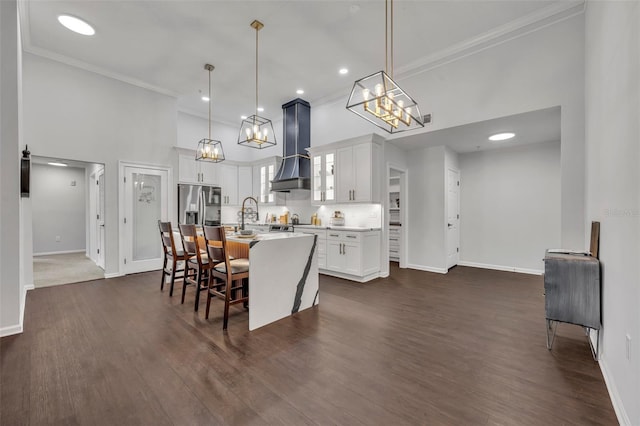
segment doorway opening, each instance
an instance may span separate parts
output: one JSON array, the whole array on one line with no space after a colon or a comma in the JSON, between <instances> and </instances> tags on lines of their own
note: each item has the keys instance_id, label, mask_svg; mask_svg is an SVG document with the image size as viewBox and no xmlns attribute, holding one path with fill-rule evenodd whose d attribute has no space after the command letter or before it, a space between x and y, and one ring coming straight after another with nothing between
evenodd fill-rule
<instances>
[{"instance_id":1,"label":"doorway opening","mask_svg":"<svg viewBox=\"0 0 640 426\"><path fill-rule=\"evenodd\" d=\"M403 268L407 268L407 237L407 220L406 216L407 208L407 200L406 193L407 189L406 170L397 167L389 166L388 170L387 193L387 205L388 211L386 217L387 217L388 253L390 265L390 271L394 269L392 266Z\"/></svg>"},{"instance_id":2,"label":"doorway opening","mask_svg":"<svg viewBox=\"0 0 640 426\"><path fill-rule=\"evenodd\" d=\"M66 159L32 156L31 193L33 260L33 279L35 288L87 281L104 278L104 256L105 252L104 227L102 225L101 238L95 237L99 220L104 226L104 165ZM96 183L96 175L101 172L101 176ZM100 210L100 218L96 216Z\"/></svg>"}]
</instances>

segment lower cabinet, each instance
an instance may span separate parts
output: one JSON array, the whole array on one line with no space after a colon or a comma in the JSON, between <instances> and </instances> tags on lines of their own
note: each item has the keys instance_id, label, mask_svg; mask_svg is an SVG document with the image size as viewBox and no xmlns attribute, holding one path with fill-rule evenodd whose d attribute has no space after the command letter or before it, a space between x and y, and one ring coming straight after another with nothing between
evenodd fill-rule
<instances>
[{"instance_id":1,"label":"lower cabinet","mask_svg":"<svg viewBox=\"0 0 640 426\"><path fill-rule=\"evenodd\" d=\"M327 230L326 261L326 269L330 274L363 282L379 277L380 267L380 231L350 232L352 231L337 231L333 229Z\"/></svg>"},{"instance_id":2,"label":"lower cabinet","mask_svg":"<svg viewBox=\"0 0 640 426\"><path fill-rule=\"evenodd\" d=\"M323 229L315 230L317 229L295 228L295 233L303 233L308 234L317 235L317 243L316 247L318 262L318 269L326 269L327 261L326 252L327 254L327 241L326 237L327 231Z\"/></svg>"}]
</instances>

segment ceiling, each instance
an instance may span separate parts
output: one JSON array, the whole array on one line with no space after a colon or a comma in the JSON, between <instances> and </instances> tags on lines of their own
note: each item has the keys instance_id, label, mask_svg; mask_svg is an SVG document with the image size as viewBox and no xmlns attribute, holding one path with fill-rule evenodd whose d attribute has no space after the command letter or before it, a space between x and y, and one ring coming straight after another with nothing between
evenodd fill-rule
<instances>
[{"instance_id":1,"label":"ceiling","mask_svg":"<svg viewBox=\"0 0 640 426\"><path fill-rule=\"evenodd\" d=\"M463 153L538 143L561 141L561 121L560 106L544 109L444 129L425 133L409 135L400 139L396 139L389 142L404 149L413 149L438 146L442 145L447 146L459 153ZM492 135L506 132L515 133L515 137L506 141L496 142L489 141L488 137Z\"/></svg>"},{"instance_id":2,"label":"ceiling","mask_svg":"<svg viewBox=\"0 0 640 426\"><path fill-rule=\"evenodd\" d=\"M54 1L24 1L21 5L21 24L25 50L78 66L177 97L179 109L206 117L207 105L200 98L200 92L206 93L208 77L203 64L210 63L216 67L212 74L214 119L239 125L241 116L254 114L255 80L255 31L248 25L256 18L266 25L260 32L260 105L266 109L261 115L275 120L281 118L281 104L299 96L313 104L342 96L346 99L354 80L384 68L384 2L380 0L345 1L333 0L173 1ZM480 39L498 28L512 28L515 22L531 22L535 16L545 17L544 10L576 2L548 1L420 1L396 0L394 14L395 68L399 79L425 60L454 46ZM95 27L96 35L89 37L74 34L57 23L57 16L64 13L81 17ZM341 66L349 69L348 75L339 75L338 70ZM304 95L296 95L296 88L305 90Z\"/></svg>"}]
</instances>

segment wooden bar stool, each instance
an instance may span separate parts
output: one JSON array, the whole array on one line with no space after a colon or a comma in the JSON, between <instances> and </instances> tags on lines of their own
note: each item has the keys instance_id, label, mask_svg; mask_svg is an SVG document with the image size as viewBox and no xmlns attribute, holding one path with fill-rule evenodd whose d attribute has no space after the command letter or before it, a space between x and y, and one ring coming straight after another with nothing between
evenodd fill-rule
<instances>
[{"instance_id":1,"label":"wooden bar stool","mask_svg":"<svg viewBox=\"0 0 640 426\"><path fill-rule=\"evenodd\" d=\"M249 267L249 259L245 258L233 259L230 258L224 229L223 227L203 226L206 249L210 259L222 259L219 263L213 265L210 274L205 317L207 320L209 316L210 305L212 296L220 297L225 303L224 307L223 330L227 329L229 314L229 306L233 304L242 303L247 304L249 299L248 289Z\"/></svg>"},{"instance_id":2,"label":"wooden bar stool","mask_svg":"<svg viewBox=\"0 0 640 426\"><path fill-rule=\"evenodd\" d=\"M193 284L196 288L196 293L194 311L198 312L199 304L200 292L208 289L209 273L217 261L210 262L206 252L200 245L195 225L191 224L185 225L181 224L179 227L185 254L188 259L185 264L181 304L184 303L187 286Z\"/></svg>"},{"instance_id":3,"label":"wooden bar stool","mask_svg":"<svg viewBox=\"0 0 640 426\"><path fill-rule=\"evenodd\" d=\"M167 276L171 278L170 285L170 296L173 295L174 284L176 276L176 272L184 272L184 263L188 259L183 250L178 250L175 245L171 223L158 221L161 238L163 246L164 257L161 286L161 292L163 289ZM178 262L182 263L182 268L178 269ZM171 268L168 267L169 262L171 262ZM183 278L181 274L178 278Z\"/></svg>"}]
</instances>

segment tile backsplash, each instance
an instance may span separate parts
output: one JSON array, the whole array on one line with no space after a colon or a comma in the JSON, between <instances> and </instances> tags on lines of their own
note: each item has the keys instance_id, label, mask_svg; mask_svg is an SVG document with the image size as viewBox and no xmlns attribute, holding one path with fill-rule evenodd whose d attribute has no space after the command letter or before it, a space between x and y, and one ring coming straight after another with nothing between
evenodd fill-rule
<instances>
[{"instance_id":1,"label":"tile backsplash","mask_svg":"<svg viewBox=\"0 0 640 426\"><path fill-rule=\"evenodd\" d=\"M344 226L380 228L383 220L381 218L382 208L380 204L337 204L318 206L310 206L309 192L296 191L290 194L286 194L286 205L283 206L259 205L259 212L260 216L259 223L265 223L266 218L273 214L277 218L289 211L289 215L298 214L301 224L309 224L311 221L311 217L315 212L322 222L322 226L330 226L330 219L333 215L335 210L343 213L345 220ZM234 223L239 222L238 215L240 207L222 207L222 219L223 223Z\"/></svg>"}]
</instances>

